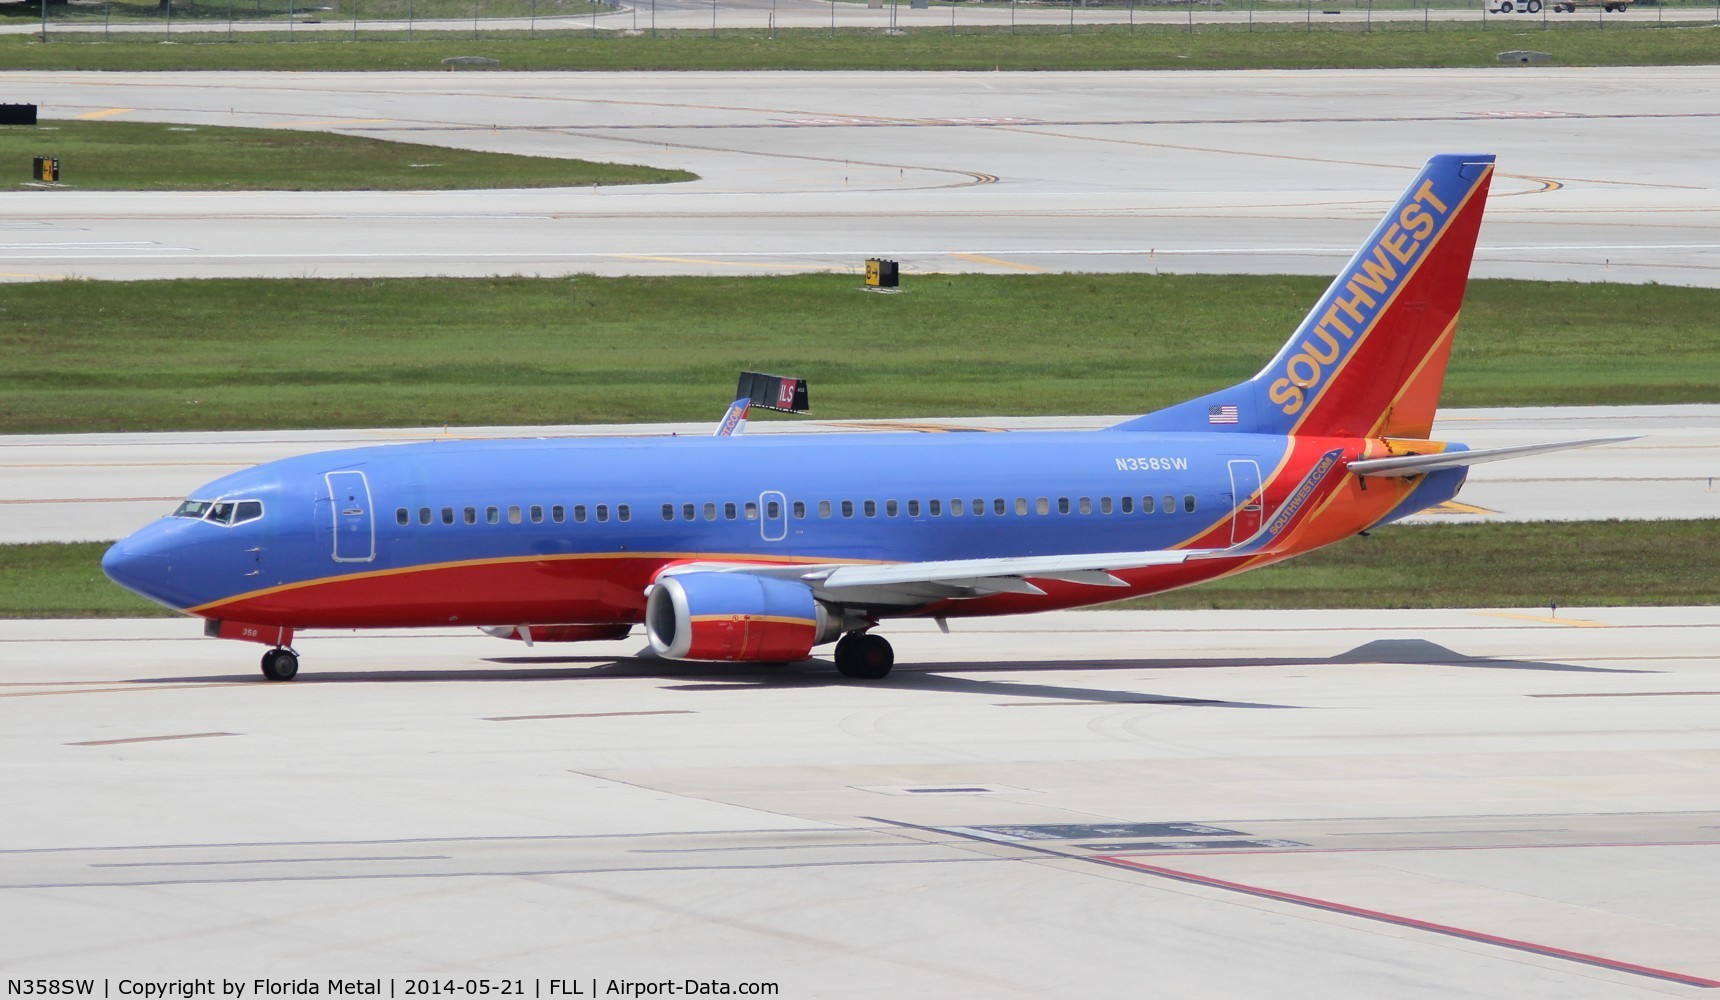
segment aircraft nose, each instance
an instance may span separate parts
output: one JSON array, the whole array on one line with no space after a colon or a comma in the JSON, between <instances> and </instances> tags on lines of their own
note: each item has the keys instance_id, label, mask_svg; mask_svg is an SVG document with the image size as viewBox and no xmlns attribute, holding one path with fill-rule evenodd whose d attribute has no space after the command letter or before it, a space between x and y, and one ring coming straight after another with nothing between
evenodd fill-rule
<instances>
[{"instance_id":1,"label":"aircraft nose","mask_svg":"<svg viewBox=\"0 0 1720 1000\"><path fill-rule=\"evenodd\" d=\"M165 533L152 524L117 542L108 549L101 560L102 571L115 583L150 599L166 603L161 595L167 585L172 563L164 551Z\"/></svg>"}]
</instances>

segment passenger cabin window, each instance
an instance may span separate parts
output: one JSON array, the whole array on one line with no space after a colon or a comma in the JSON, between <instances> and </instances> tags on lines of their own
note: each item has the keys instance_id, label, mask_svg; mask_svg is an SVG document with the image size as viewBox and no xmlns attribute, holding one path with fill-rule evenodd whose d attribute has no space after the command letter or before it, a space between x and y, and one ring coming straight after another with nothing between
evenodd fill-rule
<instances>
[{"instance_id":1,"label":"passenger cabin window","mask_svg":"<svg viewBox=\"0 0 1720 1000\"><path fill-rule=\"evenodd\" d=\"M488 524L495 525L500 523L500 512L498 507L494 506L487 506L485 510L485 519Z\"/></svg>"},{"instance_id":2,"label":"passenger cabin window","mask_svg":"<svg viewBox=\"0 0 1720 1000\"><path fill-rule=\"evenodd\" d=\"M410 515L408 509L404 507L399 507L396 512L397 524L403 526L410 524Z\"/></svg>"},{"instance_id":3,"label":"passenger cabin window","mask_svg":"<svg viewBox=\"0 0 1720 1000\"><path fill-rule=\"evenodd\" d=\"M1044 497L1036 498L1035 505L1036 514L1045 515L1049 513L1049 500Z\"/></svg>"},{"instance_id":4,"label":"passenger cabin window","mask_svg":"<svg viewBox=\"0 0 1720 1000\"><path fill-rule=\"evenodd\" d=\"M455 515L453 507L445 507L441 509L441 522L446 525L451 525L455 523Z\"/></svg>"},{"instance_id":5,"label":"passenger cabin window","mask_svg":"<svg viewBox=\"0 0 1720 1000\"><path fill-rule=\"evenodd\" d=\"M422 525L428 525L432 523L433 515L432 509L428 507L421 507L419 510L419 523Z\"/></svg>"},{"instance_id":6,"label":"passenger cabin window","mask_svg":"<svg viewBox=\"0 0 1720 1000\"><path fill-rule=\"evenodd\" d=\"M1069 498L1061 496L1058 500L1058 512L1065 515L1070 513L1071 507Z\"/></svg>"},{"instance_id":7,"label":"passenger cabin window","mask_svg":"<svg viewBox=\"0 0 1720 1000\"><path fill-rule=\"evenodd\" d=\"M974 516L983 516L985 512L985 503L983 499L973 499L971 506L971 511Z\"/></svg>"},{"instance_id":8,"label":"passenger cabin window","mask_svg":"<svg viewBox=\"0 0 1720 1000\"><path fill-rule=\"evenodd\" d=\"M728 520L734 520L737 516L737 508L735 503L727 501L724 505L724 517Z\"/></svg>"},{"instance_id":9,"label":"passenger cabin window","mask_svg":"<svg viewBox=\"0 0 1720 1000\"><path fill-rule=\"evenodd\" d=\"M1150 514L1155 512L1155 498L1151 496L1143 496L1141 502L1141 512L1144 514Z\"/></svg>"},{"instance_id":10,"label":"passenger cabin window","mask_svg":"<svg viewBox=\"0 0 1720 1000\"><path fill-rule=\"evenodd\" d=\"M682 519L689 521L696 520L697 514L697 505L692 503L684 503L682 506Z\"/></svg>"},{"instance_id":11,"label":"passenger cabin window","mask_svg":"<svg viewBox=\"0 0 1720 1000\"><path fill-rule=\"evenodd\" d=\"M916 499L910 499L907 503L907 516L916 518L920 516L920 501Z\"/></svg>"},{"instance_id":12,"label":"passenger cabin window","mask_svg":"<svg viewBox=\"0 0 1720 1000\"><path fill-rule=\"evenodd\" d=\"M563 506L554 504L551 508L551 518L554 523L563 523L565 519L565 510Z\"/></svg>"},{"instance_id":13,"label":"passenger cabin window","mask_svg":"<svg viewBox=\"0 0 1720 1000\"><path fill-rule=\"evenodd\" d=\"M793 501L793 516L797 519L805 519L807 511L805 501Z\"/></svg>"},{"instance_id":14,"label":"passenger cabin window","mask_svg":"<svg viewBox=\"0 0 1720 1000\"><path fill-rule=\"evenodd\" d=\"M631 521L631 509L629 504L620 504L617 508L617 516L619 521L626 522Z\"/></svg>"},{"instance_id":15,"label":"passenger cabin window","mask_svg":"<svg viewBox=\"0 0 1720 1000\"><path fill-rule=\"evenodd\" d=\"M661 516L664 521L670 521L674 519L675 512L673 503L663 503L661 511Z\"/></svg>"},{"instance_id":16,"label":"passenger cabin window","mask_svg":"<svg viewBox=\"0 0 1720 1000\"><path fill-rule=\"evenodd\" d=\"M577 523L584 523L587 519L587 510L585 505L577 504L573 506L573 520Z\"/></svg>"},{"instance_id":17,"label":"passenger cabin window","mask_svg":"<svg viewBox=\"0 0 1720 1000\"><path fill-rule=\"evenodd\" d=\"M713 502L706 502L704 506L703 514L706 521L714 521L717 517L717 505Z\"/></svg>"},{"instance_id":18,"label":"passenger cabin window","mask_svg":"<svg viewBox=\"0 0 1720 1000\"><path fill-rule=\"evenodd\" d=\"M1120 512L1123 514L1129 514L1133 512L1133 498L1130 496L1124 496L1120 498Z\"/></svg>"},{"instance_id":19,"label":"passenger cabin window","mask_svg":"<svg viewBox=\"0 0 1720 1000\"><path fill-rule=\"evenodd\" d=\"M511 505L508 509L508 523L516 525L522 523L522 512L520 507L516 505Z\"/></svg>"},{"instance_id":20,"label":"passenger cabin window","mask_svg":"<svg viewBox=\"0 0 1720 1000\"><path fill-rule=\"evenodd\" d=\"M1113 509L1113 502L1111 497L1107 496L1100 498L1100 512L1103 514L1111 514Z\"/></svg>"},{"instance_id":21,"label":"passenger cabin window","mask_svg":"<svg viewBox=\"0 0 1720 1000\"><path fill-rule=\"evenodd\" d=\"M755 522L758 518L758 505L756 501L748 501L744 502L744 515L746 520Z\"/></svg>"},{"instance_id":22,"label":"passenger cabin window","mask_svg":"<svg viewBox=\"0 0 1720 1000\"><path fill-rule=\"evenodd\" d=\"M929 516L937 517L941 515L941 501L937 499L932 499L927 501L927 511Z\"/></svg>"},{"instance_id":23,"label":"passenger cabin window","mask_svg":"<svg viewBox=\"0 0 1720 1000\"><path fill-rule=\"evenodd\" d=\"M818 506L819 518L830 518L832 510L830 501L826 500L820 500Z\"/></svg>"},{"instance_id":24,"label":"passenger cabin window","mask_svg":"<svg viewBox=\"0 0 1720 1000\"><path fill-rule=\"evenodd\" d=\"M850 518L854 516L854 503L850 500L843 500L841 503L841 513L844 518Z\"/></svg>"},{"instance_id":25,"label":"passenger cabin window","mask_svg":"<svg viewBox=\"0 0 1720 1000\"><path fill-rule=\"evenodd\" d=\"M466 524L473 525L477 523L476 508L468 506L464 508L464 520Z\"/></svg>"},{"instance_id":26,"label":"passenger cabin window","mask_svg":"<svg viewBox=\"0 0 1720 1000\"><path fill-rule=\"evenodd\" d=\"M541 505L532 505L530 509L530 519L533 524L542 523L544 519L544 511Z\"/></svg>"},{"instance_id":27,"label":"passenger cabin window","mask_svg":"<svg viewBox=\"0 0 1720 1000\"><path fill-rule=\"evenodd\" d=\"M597 522L607 522L609 519L609 507L605 504L599 504L595 506L595 514Z\"/></svg>"},{"instance_id":28,"label":"passenger cabin window","mask_svg":"<svg viewBox=\"0 0 1720 1000\"><path fill-rule=\"evenodd\" d=\"M899 504L897 500L892 499L885 502L885 512L887 517L896 518L899 514Z\"/></svg>"},{"instance_id":29,"label":"passenger cabin window","mask_svg":"<svg viewBox=\"0 0 1720 1000\"><path fill-rule=\"evenodd\" d=\"M1026 498L1015 498L1015 513L1019 516L1026 516L1029 511L1029 506Z\"/></svg>"},{"instance_id":30,"label":"passenger cabin window","mask_svg":"<svg viewBox=\"0 0 1720 1000\"><path fill-rule=\"evenodd\" d=\"M993 511L995 515L1002 516L1008 514L1008 506L1007 501L1003 498L995 498L993 506Z\"/></svg>"},{"instance_id":31,"label":"passenger cabin window","mask_svg":"<svg viewBox=\"0 0 1720 1000\"><path fill-rule=\"evenodd\" d=\"M964 511L964 503L962 499L957 498L951 500L949 506L951 516L959 517L963 515Z\"/></svg>"},{"instance_id":32,"label":"passenger cabin window","mask_svg":"<svg viewBox=\"0 0 1720 1000\"><path fill-rule=\"evenodd\" d=\"M1086 497L1080 497L1078 501L1078 509L1081 514L1086 515L1092 513L1092 503L1090 498Z\"/></svg>"},{"instance_id":33,"label":"passenger cabin window","mask_svg":"<svg viewBox=\"0 0 1720 1000\"><path fill-rule=\"evenodd\" d=\"M1174 513L1175 509L1175 497L1167 495L1163 499L1163 504L1162 511L1167 514Z\"/></svg>"},{"instance_id":34,"label":"passenger cabin window","mask_svg":"<svg viewBox=\"0 0 1720 1000\"><path fill-rule=\"evenodd\" d=\"M779 519L782 515L782 510L781 503L776 500L767 501L766 508L766 517L773 520Z\"/></svg>"},{"instance_id":35,"label":"passenger cabin window","mask_svg":"<svg viewBox=\"0 0 1720 1000\"><path fill-rule=\"evenodd\" d=\"M877 516L877 505L876 500L864 500L862 505L864 516L872 518Z\"/></svg>"},{"instance_id":36,"label":"passenger cabin window","mask_svg":"<svg viewBox=\"0 0 1720 1000\"><path fill-rule=\"evenodd\" d=\"M1192 513L1196 511L1196 499L1195 495L1190 494L1184 496L1184 508L1185 512Z\"/></svg>"}]
</instances>

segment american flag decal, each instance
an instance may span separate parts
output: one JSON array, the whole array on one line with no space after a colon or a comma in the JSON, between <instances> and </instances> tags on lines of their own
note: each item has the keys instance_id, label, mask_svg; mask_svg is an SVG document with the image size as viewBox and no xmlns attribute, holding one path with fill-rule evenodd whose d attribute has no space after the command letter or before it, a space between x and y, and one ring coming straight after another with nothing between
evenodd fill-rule
<instances>
[{"instance_id":1,"label":"american flag decal","mask_svg":"<svg viewBox=\"0 0 1720 1000\"><path fill-rule=\"evenodd\" d=\"M1238 406L1231 404L1208 406L1208 425L1236 424L1239 422Z\"/></svg>"}]
</instances>

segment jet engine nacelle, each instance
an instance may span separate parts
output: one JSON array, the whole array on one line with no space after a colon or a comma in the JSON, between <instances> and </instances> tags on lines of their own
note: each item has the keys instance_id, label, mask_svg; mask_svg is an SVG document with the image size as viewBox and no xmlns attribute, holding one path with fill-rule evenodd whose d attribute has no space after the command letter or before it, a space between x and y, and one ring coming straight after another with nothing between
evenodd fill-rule
<instances>
[{"instance_id":1,"label":"jet engine nacelle","mask_svg":"<svg viewBox=\"0 0 1720 1000\"><path fill-rule=\"evenodd\" d=\"M741 572L696 572L659 578L647 601L646 622L651 648L664 658L721 661L788 662L806 659L814 646L838 637L841 616L832 614L816 600L810 587L797 581L772 579Z\"/></svg>"}]
</instances>

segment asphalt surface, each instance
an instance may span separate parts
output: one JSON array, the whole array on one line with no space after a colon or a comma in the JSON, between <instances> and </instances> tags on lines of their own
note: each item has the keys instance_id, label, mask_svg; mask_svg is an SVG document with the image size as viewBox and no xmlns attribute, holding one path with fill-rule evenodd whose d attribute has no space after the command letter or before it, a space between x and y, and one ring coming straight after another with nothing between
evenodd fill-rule
<instances>
[{"instance_id":1,"label":"asphalt surface","mask_svg":"<svg viewBox=\"0 0 1720 1000\"><path fill-rule=\"evenodd\" d=\"M1557 69L1503 67L1475 70L1062 73L641 73L197 74L0 72L0 86L15 99L41 100L44 116L331 130L418 143L687 168L703 179L674 186L529 191L273 193L131 193L78 191L76 160L62 162L63 189L0 192L0 278L562 274L732 274L859 269L867 256L895 257L907 272L1133 271L1334 274L1431 153L1496 152L1500 164L1474 275L1720 286L1720 193L1712 165L1720 150L1720 67Z\"/></svg>"},{"instance_id":2,"label":"asphalt surface","mask_svg":"<svg viewBox=\"0 0 1720 1000\"><path fill-rule=\"evenodd\" d=\"M1713 709L1720 686L1720 613L1710 608L1335 612L1087 612L956 623L947 637L928 623L891 623L899 667L886 683L842 682L826 661L768 669L634 660L640 641L529 649L468 631L304 637L305 672L291 685L261 681L252 645L202 639L193 621L0 622L0 770L7 806L0 832L0 925L7 977L84 976L143 981L364 978L453 980L518 978L536 996L562 977L601 997L609 981L777 982L782 997L1080 997L1140 995L1202 997L1696 997L1720 980L1720 736Z\"/></svg>"}]
</instances>

